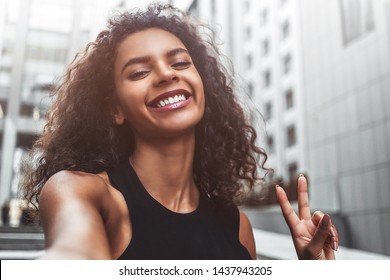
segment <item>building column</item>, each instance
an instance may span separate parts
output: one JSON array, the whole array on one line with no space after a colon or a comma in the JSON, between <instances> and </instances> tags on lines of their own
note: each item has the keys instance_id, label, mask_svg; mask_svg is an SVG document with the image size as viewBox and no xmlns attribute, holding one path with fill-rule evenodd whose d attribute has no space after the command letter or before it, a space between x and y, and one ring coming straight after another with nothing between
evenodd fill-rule
<instances>
[{"instance_id":1,"label":"building column","mask_svg":"<svg viewBox=\"0 0 390 280\"><path fill-rule=\"evenodd\" d=\"M31 0L21 0L16 36L13 51L13 65L11 75L11 82L8 101L7 115L5 117L3 136L3 149L1 161L0 188L0 207L11 195L10 191L13 173L13 165L14 153L17 141L17 120L19 116L20 98L21 94L24 69L24 62L26 45L26 41L28 33L28 26Z\"/></svg>"}]
</instances>

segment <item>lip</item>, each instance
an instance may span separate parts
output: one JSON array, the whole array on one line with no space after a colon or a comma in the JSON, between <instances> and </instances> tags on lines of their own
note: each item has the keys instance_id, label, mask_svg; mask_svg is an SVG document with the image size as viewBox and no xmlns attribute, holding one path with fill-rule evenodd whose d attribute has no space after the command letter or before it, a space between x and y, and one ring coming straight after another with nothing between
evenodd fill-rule
<instances>
[{"instance_id":1,"label":"lip","mask_svg":"<svg viewBox=\"0 0 390 280\"><path fill-rule=\"evenodd\" d=\"M155 109L161 109L153 107L153 105L158 103L161 100L166 99L170 97L172 97L176 95L180 95L181 94L186 96L188 101L190 98L188 97L192 97L192 94L186 90L184 89L177 89L169 91L168 91L161 94L146 104L149 106ZM181 101L183 102L178 102L180 103L185 102L185 101Z\"/></svg>"},{"instance_id":2,"label":"lip","mask_svg":"<svg viewBox=\"0 0 390 280\"><path fill-rule=\"evenodd\" d=\"M191 103L193 99L192 95L185 100L181 101L161 107L153 107L149 106L150 110L157 112L167 112L177 110L182 108L186 106L190 103Z\"/></svg>"}]
</instances>

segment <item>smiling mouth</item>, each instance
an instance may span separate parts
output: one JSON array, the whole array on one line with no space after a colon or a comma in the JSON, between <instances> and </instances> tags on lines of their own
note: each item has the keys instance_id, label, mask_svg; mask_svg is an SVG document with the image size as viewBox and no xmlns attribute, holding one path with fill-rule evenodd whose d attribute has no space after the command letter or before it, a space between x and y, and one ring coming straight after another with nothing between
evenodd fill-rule
<instances>
[{"instance_id":1,"label":"smiling mouth","mask_svg":"<svg viewBox=\"0 0 390 280\"><path fill-rule=\"evenodd\" d=\"M151 102L148 105L154 108L162 108L167 106L171 106L177 103L188 100L191 96L192 95L188 92L184 90L173 90L175 91L170 91L163 94L162 94L155 99Z\"/></svg>"}]
</instances>

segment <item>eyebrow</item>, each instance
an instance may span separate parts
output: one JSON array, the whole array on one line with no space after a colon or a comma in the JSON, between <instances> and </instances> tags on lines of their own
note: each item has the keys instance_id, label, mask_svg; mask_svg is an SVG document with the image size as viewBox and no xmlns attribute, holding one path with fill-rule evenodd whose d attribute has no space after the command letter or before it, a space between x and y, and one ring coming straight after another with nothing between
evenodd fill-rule
<instances>
[{"instance_id":1,"label":"eyebrow","mask_svg":"<svg viewBox=\"0 0 390 280\"><path fill-rule=\"evenodd\" d=\"M123 73L124 70L129 66L133 64L141 63L145 63L149 61L150 61L151 56L141 56L139 57L135 57L130 59L126 62L122 68L121 72ZM187 50L183 48L174 48L176 49L169 50L166 54L167 57L172 57L180 53L184 53L189 54L188 50Z\"/></svg>"}]
</instances>

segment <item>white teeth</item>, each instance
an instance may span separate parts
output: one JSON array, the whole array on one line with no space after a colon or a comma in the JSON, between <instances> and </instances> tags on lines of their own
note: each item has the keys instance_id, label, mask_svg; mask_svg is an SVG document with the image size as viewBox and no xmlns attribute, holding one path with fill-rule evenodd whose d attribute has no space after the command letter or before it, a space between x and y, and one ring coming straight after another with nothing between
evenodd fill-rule
<instances>
[{"instance_id":1,"label":"white teeth","mask_svg":"<svg viewBox=\"0 0 390 280\"><path fill-rule=\"evenodd\" d=\"M173 97L169 97L169 98L164 100L160 100L158 104L156 106L159 108L163 107L167 105L177 103L177 102L186 100L186 98L184 94L180 95L176 95Z\"/></svg>"}]
</instances>

